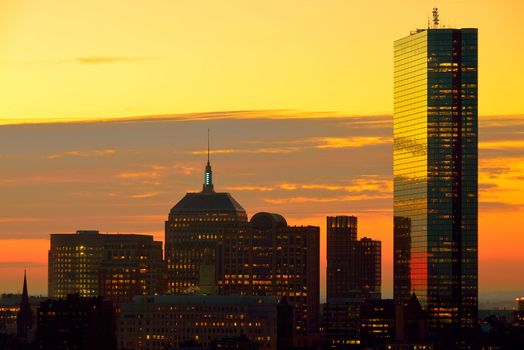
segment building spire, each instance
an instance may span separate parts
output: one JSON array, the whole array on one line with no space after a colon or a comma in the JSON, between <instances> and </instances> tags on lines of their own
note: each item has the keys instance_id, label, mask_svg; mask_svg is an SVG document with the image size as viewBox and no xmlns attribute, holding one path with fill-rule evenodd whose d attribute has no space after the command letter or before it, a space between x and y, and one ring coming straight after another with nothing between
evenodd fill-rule
<instances>
[{"instance_id":1,"label":"building spire","mask_svg":"<svg viewBox=\"0 0 524 350\"><path fill-rule=\"evenodd\" d=\"M27 285L26 270L24 270L24 274L23 291L21 299L19 311L17 315L17 336L26 340L30 337L30 333L32 329L33 321L33 317L31 307L29 301L28 290Z\"/></svg>"},{"instance_id":2,"label":"building spire","mask_svg":"<svg viewBox=\"0 0 524 350\"><path fill-rule=\"evenodd\" d=\"M29 303L28 291L27 284L26 271L24 268L24 273L23 290L22 295L21 306L24 304Z\"/></svg>"},{"instance_id":3,"label":"building spire","mask_svg":"<svg viewBox=\"0 0 524 350\"><path fill-rule=\"evenodd\" d=\"M212 169L210 163L210 131L208 128L208 149L207 156L208 156L207 160L207 164L205 170L205 181L203 187L203 191L201 192L214 192L214 188L212 178Z\"/></svg>"}]
</instances>

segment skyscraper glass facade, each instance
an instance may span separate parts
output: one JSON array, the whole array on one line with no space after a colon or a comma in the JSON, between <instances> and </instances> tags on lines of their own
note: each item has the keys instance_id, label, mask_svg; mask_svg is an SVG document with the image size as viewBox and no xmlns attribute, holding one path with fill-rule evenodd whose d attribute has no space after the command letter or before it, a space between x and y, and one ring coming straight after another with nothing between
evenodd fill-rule
<instances>
[{"instance_id":1,"label":"skyscraper glass facade","mask_svg":"<svg viewBox=\"0 0 524 350\"><path fill-rule=\"evenodd\" d=\"M477 53L477 29L450 29L436 28L416 31L409 36L396 41L394 47L394 253L395 260L394 291L395 299L406 301L412 292L417 295L423 307L427 309L430 328L472 328L476 323L478 304L478 255L477 251L478 189L478 170Z\"/></svg>"}]
</instances>

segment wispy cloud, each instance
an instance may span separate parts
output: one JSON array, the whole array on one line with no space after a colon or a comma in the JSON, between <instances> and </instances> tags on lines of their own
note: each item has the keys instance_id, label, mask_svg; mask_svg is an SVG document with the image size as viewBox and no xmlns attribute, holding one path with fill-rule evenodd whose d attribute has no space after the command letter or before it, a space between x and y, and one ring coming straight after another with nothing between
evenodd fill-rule
<instances>
[{"instance_id":1,"label":"wispy cloud","mask_svg":"<svg viewBox=\"0 0 524 350\"><path fill-rule=\"evenodd\" d=\"M517 207L524 206L524 158L520 157L514 158L507 158L487 159L481 160L480 164L479 179L479 200L482 205L490 204L490 208L496 208L497 202L501 209L518 206Z\"/></svg>"},{"instance_id":2,"label":"wispy cloud","mask_svg":"<svg viewBox=\"0 0 524 350\"><path fill-rule=\"evenodd\" d=\"M291 153L299 150L299 147L281 147L279 148L266 148L244 149L221 149L211 150L209 154L225 154L246 153L259 153L276 154ZM192 151L191 154L198 155L207 154L207 149L203 150Z\"/></svg>"},{"instance_id":3,"label":"wispy cloud","mask_svg":"<svg viewBox=\"0 0 524 350\"><path fill-rule=\"evenodd\" d=\"M129 196L129 198L138 199L149 198L157 196L161 193L157 192L145 192L147 193L134 194Z\"/></svg>"},{"instance_id":4,"label":"wispy cloud","mask_svg":"<svg viewBox=\"0 0 524 350\"><path fill-rule=\"evenodd\" d=\"M191 166L180 164L176 164L172 167L176 173L180 173L184 175L190 175L194 173L198 170L200 170L193 166Z\"/></svg>"},{"instance_id":5,"label":"wispy cloud","mask_svg":"<svg viewBox=\"0 0 524 350\"><path fill-rule=\"evenodd\" d=\"M479 143L479 149L500 150L501 150L524 149L524 140L503 140L499 141L484 141Z\"/></svg>"},{"instance_id":6,"label":"wispy cloud","mask_svg":"<svg viewBox=\"0 0 524 350\"><path fill-rule=\"evenodd\" d=\"M230 191L262 191L260 192L272 191L276 188L273 187L265 186L228 186L230 187L225 187L225 190Z\"/></svg>"},{"instance_id":7,"label":"wispy cloud","mask_svg":"<svg viewBox=\"0 0 524 350\"><path fill-rule=\"evenodd\" d=\"M479 119L479 126L483 128L503 128L519 126L524 126L524 115L509 115L507 116L481 116Z\"/></svg>"},{"instance_id":8,"label":"wispy cloud","mask_svg":"<svg viewBox=\"0 0 524 350\"><path fill-rule=\"evenodd\" d=\"M161 174L157 171L136 171L134 172L123 172L116 175L118 177L124 179L144 179L142 178L154 179L158 178Z\"/></svg>"},{"instance_id":9,"label":"wispy cloud","mask_svg":"<svg viewBox=\"0 0 524 350\"><path fill-rule=\"evenodd\" d=\"M392 138L387 137L373 136L350 136L346 137L322 137L309 139L316 144L315 147L320 149L341 148L359 148L368 146L388 144L392 144Z\"/></svg>"},{"instance_id":10,"label":"wispy cloud","mask_svg":"<svg viewBox=\"0 0 524 350\"><path fill-rule=\"evenodd\" d=\"M55 159L67 157L103 157L112 156L116 154L116 150L112 149L103 149L101 150L79 150L67 151L49 154L44 157L46 159Z\"/></svg>"},{"instance_id":11,"label":"wispy cloud","mask_svg":"<svg viewBox=\"0 0 524 350\"><path fill-rule=\"evenodd\" d=\"M33 217L0 217L0 223L24 223L35 222L46 221L45 219Z\"/></svg>"},{"instance_id":12,"label":"wispy cloud","mask_svg":"<svg viewBox=\"0 0 524 350\"><path fill-rule=\"evenodd\" d=\"M378 199L388 199L392 198L392 194L374 194L370 195L364 194L359 195L332 196L328 197L315 197L301 196L282 198L265 198L264 201L271 204L292 204L315 203L324 203L341 202L360 201Z\"/></svg>"},{"instance_id":13,"label":"wispy cloud","mask_svg":"<svg viewBox=\"0 0 524 350\"><path fill-rule=\"evenodd\" d=\"M361 175L360 177L353 179L345 184L333 184L311 183L280 183L272 185L261 186L247 185L226 187L225 190L236 191L255 191L266 192L279 190L286 191L302 191L315 190L334 191L354 193L386 193L390 194L392 191L392 180L376 175Z\"/></svg>"},{"instance_id":14,"label":"wispy cloud","mask_svg":"<svg viewBox=\"0 0 524 350\"><path fill-rule=\"evenodd\" d=\"M151 59L147 57L129 56L82 56L84 57L79 57L75 60L81 64L97 65L99 64L120 63L125 63L141 61Z\"/></svg>"}]
</instances>

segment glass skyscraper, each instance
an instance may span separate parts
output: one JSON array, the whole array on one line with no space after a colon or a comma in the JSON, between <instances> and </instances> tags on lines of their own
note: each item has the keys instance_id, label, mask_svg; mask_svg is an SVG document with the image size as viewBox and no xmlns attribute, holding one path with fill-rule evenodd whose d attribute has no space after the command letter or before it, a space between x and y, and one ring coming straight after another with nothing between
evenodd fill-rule
<instances>
[{"instance_id":1,"label":"glass skyscraper","mask_svg":"<svg viewBox=\"0 0 524 350\"><path fill-rule=\"evenodd\" d=\"M478 251L477 247L478 227L478 118L477 105L478 59L477 28L456 29L440 28L422 29L396 41L394 47L394 298L406 302L412 293L416 294L428 315L428 327L433 334L444 332L463 336L476 327L478 307Z\"/></svg>"}]
</instances>

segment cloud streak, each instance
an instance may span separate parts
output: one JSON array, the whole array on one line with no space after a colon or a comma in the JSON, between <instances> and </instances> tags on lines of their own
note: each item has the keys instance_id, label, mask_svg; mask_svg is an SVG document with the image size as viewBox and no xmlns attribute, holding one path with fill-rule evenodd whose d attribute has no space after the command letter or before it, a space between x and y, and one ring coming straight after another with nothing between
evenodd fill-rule
<instances>
[{"instance_id":1,"label":"cloud streak","mask_svg":"<svg viewBox=\"0 0 524 350\"><path fill-rule=\"evenodd\" d=\"M267 148L245 149L218 149L209 151L210 154L249 154L253 153L254 154L258 153L275 154L282 154L295 152L299 150L299 147L284 147L282 148ZM207 154L207 149L203 150L192 151L191 154L200 155Z\"/></svg>"},{"instance_id":2,"label":"cloud streak","mask_svg":"<svg viewBox=\"0 0 524 350\"><path fill-rule=\"evenodd\" d=\"M327 137L315 138L311 139L311 142L316 143L315 147L321 149L344 148L359 148L369 146L389 144L393 143L392 138L388 137L372 136L350 136L346 137Z\"/></svg>"},{"instance_id":3,"label":"cloud streak","mask_svg":"<svg viewBox=\"0 0 524 350\"><path fill-rule=\"evenodd\" d=\"M151 58L146 57L130 56L84 56L76 58L76 62L81 64L90 65L110 64L113 63L127 63L147 60Z\"/></svg>"},{"instance_id":4,"label":"cloud streak","mask_svg":"<svg viewBox=\"0 0 524 350\"><path fill-rule=\"evenodd\" d=\"M44 157L46 159L50 159L50 160L68 157L103 157L112 156L116 154L116 150L112 149L103 149L101 150L79 150L67 151L56 153L49 154Z\"/></svg>"}]
</instances>

